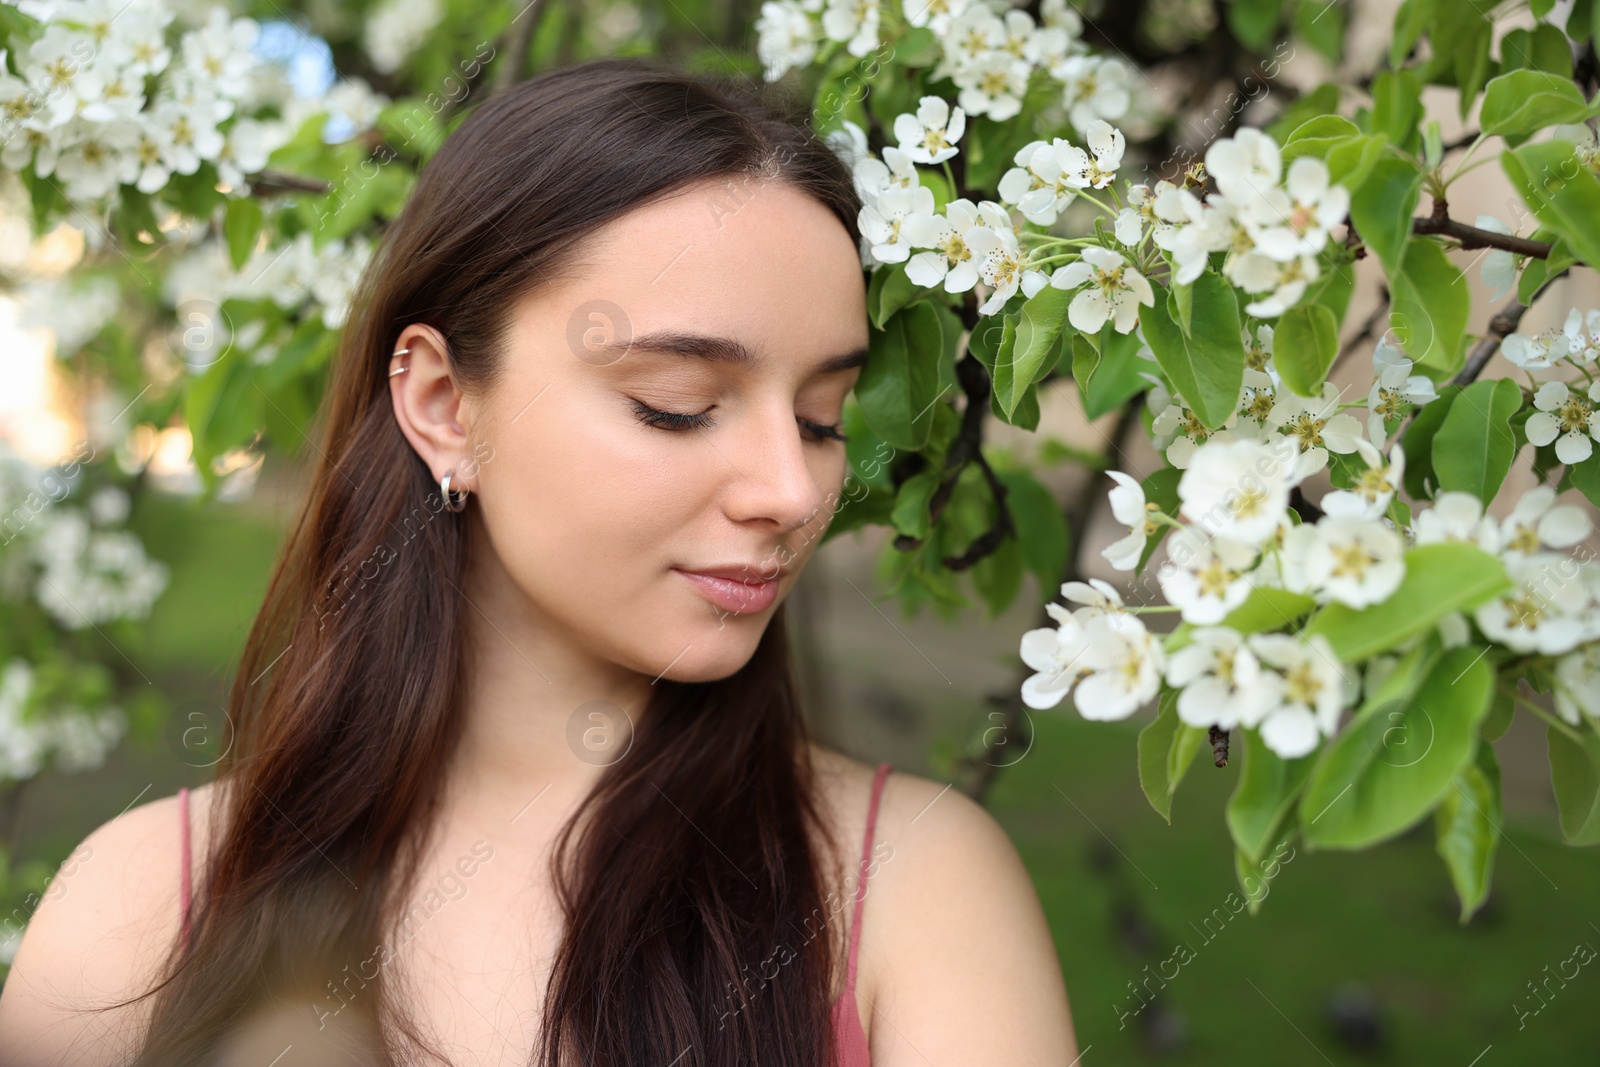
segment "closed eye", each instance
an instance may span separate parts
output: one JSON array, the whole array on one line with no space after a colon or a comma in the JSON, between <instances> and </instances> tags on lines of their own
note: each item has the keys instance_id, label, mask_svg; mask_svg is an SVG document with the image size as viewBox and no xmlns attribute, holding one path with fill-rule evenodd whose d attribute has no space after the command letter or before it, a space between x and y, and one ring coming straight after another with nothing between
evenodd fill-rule
<instances>
[{"instance_id":1,"label":"closed eye","mask_svg":"<svg viewBox=\"0 0 1600 1067\"><path fill-rule=\"evenodd\" d=\"M675 432L684 430L706 428L711 422L711 407L700 413L679 413L660 410L633 399L633 408L639 420L647 425ZM818 442L826 440L848 441L848 437L840 431L840 424L826 425L813 422L809 420L797 418L799 424L817 437Z\"/></svg>"}]
</instances>

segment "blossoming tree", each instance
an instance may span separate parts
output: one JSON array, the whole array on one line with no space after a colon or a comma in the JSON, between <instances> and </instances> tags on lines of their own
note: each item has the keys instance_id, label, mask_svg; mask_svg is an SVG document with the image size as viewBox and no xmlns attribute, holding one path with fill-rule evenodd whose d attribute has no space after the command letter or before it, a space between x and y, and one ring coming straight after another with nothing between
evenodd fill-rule
<instances>
[{"instance_id":1,"label":"blossoming tree","mask_svg":"<svg viewBox=\"0 0 1600 1067\"><path fill-rule=\"evenodd\" d=\"M886 570L913 597L950 598L950 571L967 568L992 603L1024 561L1053 589L1054 541L1026 471L993 472L977 447L981 408L1014 425L1037 428L1039 387L1070 376L1088 416L1141 408L1164 467L1141 475L1110 469L1109 507L1128 532L1103 552L1112 567L1134 573L1159 603L1133 604L1102 579L1064 581L1045 625L1023 635L1021 701L1038 710L1071 702L1085 719L1122 720L1153 701L1159 710L1137 744L1140 777L1152 805L1168 819L1173 792L1201 749L1225 766L1235 736L1245 756L1226 814L1242 883L1287 838L1320 848L1364 848L1431 817L1466 920L1486 898L1501 815L1494 743L1519 709L1545 719L1562 833L1574 845L1600 842L1600 587L1583 497L1600 504L1599 310L1571 308L1558 327L1531 336L1517 326L1555 278L1600 262L1600 156L1594 131L1596 6L1530 3L1532 28L1493 30L1494 5L1400 4L1387 56L1350 115L1333 83L1294 99L1264 128L1238 128L1154 183L1124 179L1142 72L1090 46L1078 9L1053 0L1028 10L957 0L851 4L774 0L763 6L761 52L769 78L803 63L823 68L817 113L852 164L862 198L862 262L872 270L873 357L859 387L858 448L915 454L879 476L845 521L890 521L901 535ZM1537 227L1525 237L1487 215L1469 225L1449 215L1450 185L1485 162L1499 165ZM1266 44L1283 21L1305 37L1320 5L1231 5L1232 32ZM1373 257L1387 282L1380 313L1341 345L1357 259ZM1480 129L1449 145L1421 106L1425 85L1452 86ZM1506 302L1476 337L1463 267L1449 253L1484 248L1483 277ZM1489 512L1519 455L1528 456L1538 482L1497 519ZM1366 345L1371 376L1353 393L1328 380L1335 363ZM1512 377L1482 376L1497 350L1515 367ZM942 401L954 382L967 393L964 417ZM1152 611L1175 617L1176 627L1154 634L1144 621Z\"/></svg>"}]
</instances>

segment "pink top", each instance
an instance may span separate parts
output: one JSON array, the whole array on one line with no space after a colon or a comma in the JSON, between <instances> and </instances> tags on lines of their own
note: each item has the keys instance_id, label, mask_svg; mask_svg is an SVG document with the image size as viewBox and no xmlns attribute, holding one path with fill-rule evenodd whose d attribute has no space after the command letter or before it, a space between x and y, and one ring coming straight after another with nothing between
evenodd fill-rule
<instances>
[{"instance_id":1,"label":"pink top","mask_svg":"<svg viewBox=\"0 0 1600 1067\"><path fill-rule=\"evenodd\" d=\"M833 1033L840 1067L870 1067L871 1059L867 1037L863 1028L855 998L860 928L870 864L871 848L882 789L892 765L882 761L875 770L862 853L858 884L850 930L846 988L832 1004ZM181 836L180 916L182 946L187 951L189 937L189 915L191 896L190 876L191 862L187 786L178 790Z\"/></svg>"}]
</instances>

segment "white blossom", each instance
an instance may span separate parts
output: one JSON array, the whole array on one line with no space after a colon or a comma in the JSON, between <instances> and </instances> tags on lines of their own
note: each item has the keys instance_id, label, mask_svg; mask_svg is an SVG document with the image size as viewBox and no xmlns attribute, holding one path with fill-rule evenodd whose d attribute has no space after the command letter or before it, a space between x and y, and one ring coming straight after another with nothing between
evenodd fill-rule
<instances>
[{"instance_id":1,"label":"white blossom","mask_svg":"<svg viewBox=\"0 0 1600 1067\"><path fill-rule=\"evenodd\" d=\"M1572 547L1585 539L1591 531L1590 520L1579 507L1555 504L1556 488L1541 484L1526 492L1501 524L1499 541L1502 551L1534 554L1545 548L1563 549Z\"/></svg>"},{"instance_id":2,"label":"white blossom","mask_svg":"<svg viewBox=\"0 0 1600 1067\"><path fill-rule=\"evenodd\" d=\"M1207 537L1193 526L1185 526L1174 531L1166 543L1168 557L1157 572L1158 582L1168 602L1179 608L1184 621L1197 624L1216 624L1247 599L1252 586L1245 576L1257 556L1256 546L1224 536Z\"/></svg>"},{"instance_id":3,"label":"white blossom","mask_svg":"<svg viewBox=\"0 0 1600 1067\"><path fill-rule=\"evenodd\" d=\"M1097 333L1109 317L1118 333L1128 334L1138 322L1138 305L1153 306L1154 298L1151 285L1120 253L1098 246L1088 246L1083 249L1081 258L1058 268L1050 275L1049 284L1057 289L1070 290L1087 285L1068 305L1068 320L1074 328L1089 334Z\"/></svg>"},{"instance_id":4,"label":"white blossom","mask_svg":"<svg viewBox=\"0 0 1600 1067\"><path fill-rule=\"evenodd\" d=\"M1483 254L1479 277L1490 290L1489 300L1498 301L1510 292L1517 282L1517 272L1514 254L1505 249L1491 248ZM1481 214L1476 217L1474 224L1476 228L1503 235L1514 235L1514 230L1492 215Z\"/></svg>"},{"instance_id":5,"label":"white blossom","mask_svg":"<svg viewBox=\"0 0 1600 1067\"><path fill-rule=\"evenodd\" d=\"M1454 490L1441 492L1435 497L1432 506L1418 511L1414 516L1412 534L1416 544L1449 543L1463 543L1472 544L1490 553L1498 552L1500 545L1499 529L1493 519L1484 515L1482 502L1475 494Z\"/></svg>"},{"instance_id":6,"label":"white blossom","mask_svg":"<svg viewBox=\"0 0 1600 1067\"><path fill-rule=\"evenodd\" d=\"M893 122L893 131L901 149L915 162L929 165L942 163L958 154L956 146L965 130L965 115L961 107L952 109L944 99L935 95L926 95L921 98L916 113L901 113Z\"/></svg>"},{"instance_id":7,"label":"white blossom","mask_svg":"<svg viewBox=\"0 0 1600 1067\"><path fill-rule=\"evenodd\" d=\"M1326 515L1315 524L1315 535L1305 547L1304 565L1306 577L1312 588L1331 599L1351 607L1362 608L1385 600L1394 593L1404 575L1404 543L1398 534L1383 523L1353 516Z\"/></svg>"},{"instance_id":8,"label":"white blossom","mask_svg":"<svg viewBox=\"0 0 1600 1067\"><path fill-rule=\"evenodd\" d=\"M906 265L907 276L913 283L926 288L941 286L948 292L967 292L979 282L978 262L967 236L979 226L1009 228L1002 210L991 202L976 206L969 200L961 198L948 202L943 214L914 214L905 221L904 231L913 248L931 249L913 254Z\"/></svg>"},{"instance_id":9,"label":"white blossom","mask_svg":"<svg viewBox=\"0 0 1600 1067\"><path fill-rule=\"evenodd\" d=\"M979 315L991 315L1001 310L1009 299L1020 289L1026 297L1032 297L1050 281L1043 272L1029 266L1027 255L1020 249L1015 232L1009 228L978 226L966 234L966 244L978 258L978 271L980 279L993 290L990 296L978 309Z\"/></svg>"},{"instance_id":10,"label":"white blossom","mask_svg":"<svg viewBox=\"0 0 1600 1067\"><path fill-rule=\"evenodd\" d=\"M1177 712L1182 721L1194 727L1216 726L1222 729L1257 726L1278 701L1279 689L1276 678L1263 672L1257 657L1237 630L1220 626L1196 628L1190 635L1190 642L1168 655L1166 671L1167 684L1179 689Z\"/></svg>"},{"instance_id":11,"label":"white blossom","mask_svg":"<svg viewBox=\"0 0 1600 1067\"><path fill-rule=\"evenodd\" d=\"M1290 490L1297 481L1293 469L1293 450L1281 442L1269 443L1246 439L1209 441L1199 447L1178 483L1181 516L1213 536L1232 538L1250 545L1259 545L1274 533L1288 504Z\"/></svg>"},{"instance_id":12,"label":"white blossom","mask_svg":"<svg viewBox=\"0 0 1600 1067\"><path fill-rule=\"evenodd\" d=\"M861 208L858 217L858 228L870 244L873 256L881 263L905 262L909 258L912 246L904 226L909 217L918 214L930 215L936 210L932 190L919 185L909 189L897 186L887 189Z\"/></svg>"},{"instance_id":13,"label":"white blossom","mask_svg":"<svg viewBox=\"0 0 1600 1067\"><path fill-rule=\"evenodd\" d=\"M1525 426L1528 442L1538 446L1548 445L1554 440L1556 456L1563 464L1572 465L1588 460L1593 451L1593 441L1600 438L1600 415L1595 409L1600 400L1600 380L1590 384L1586 394L1572 392L1564 382L1552 381L1543 384L1534 395L1535 412L1528 418Z\"/></svg>"},{"instance_id":14,"label":"white blossom","mask_svg":"<svg viewBox=\"0 0 1600 1067\"><path fill-rule=\"evenodd\" d=\"M1321 502L1322 509L1327 515L1372 520L1377 519L1384 514L1402 482L1404 471L1404 450L1398 442L1393 446L1388 462L1376 447L1364 439L1356 439L1357 449L1368 466L1351 488L1335 490L1324 495Z\"/></svg>"},{"instance_id":15,"label":"white blossom","mask_svg":"<svg viewBox=\"0 0 1600 1067\"><path fill-rule=\"evenodd\" d=\"M1600 727L1600 643L1590 643L1560 658L1555 665L1554 699L1557 710L1567 722L1578 726L1581 714Z\"/></svg>"},{"instance_id":16,"label":"white blossom","mask_svg":"<svg viewBox=\"0 0 1600 1067\"><path fill-rule=\"evenodd\" d=\"M362 37L365 49L375 69L388 75L400 69L405 60L429 39L444 13L440 0L383 0L383 2L367 10L362 21Z\"/></svg>"},{"instance_id":17,"label":"white blossom","mask_svg":"<svg viewBox=\"0 0 1600 1067\"><path fill-rule=\"evenodd\" d=\"M1592 309L1585 314L1574 308L1569 310L1569 314L1563 325L1562 332L1567 342L1567 358L1577 365L1588 366L1600 359L1600 310Z\"/></svg>"},{"instance_id":18,"label":"white blossom","mask_svg":"<svg viewBox=\"0 0 1600 1067\"><path fill-rule=\"evenodd\" d=\"M1580 576L1578 561L1557 553L1512 553L1501 556L1514 587L1477 607L1472 616L1485 636L1515 651L1554 655L1565 654L1591 635L1595 610L1593 597Z\"/></svg>"},{"instance_id":19,"label":"white blossom","mask_svg":"<svg viewBox=\"0 0 1600 1067\"><path fill-rule=\"evenodd\" d=\"M1567 355L1570 342L1564 333L1555 329L1550 329L1535 335L1513 333L1507 336L1501 344L1501 353L1506 359L1522 369L1529 370L1549 368Z\"/></svg>"},{"instance_id":20,"label":"white blossom","mask_svg":"<svg viewBox=\"0 0 1600 1067\"><path fill-rule=\"evenodd\" d=\"M1109 498L1114 519L1130 528L1129 533L1102 551L1102 555L1118 570L1132 570L1136 568L1150 537L1160 529L1150 518L1150 508L1140 483L1121 471L1107 470L1107 474L1117 484L1110 490Z\"/></svg>"},{"instance_id":21,"label":"white blossom","mask_svg":"<svg viewBox=\"0 0 1600 1067\"><path fill-rule=\"evenodd\" d=\"M1268 420L1268 427L1294 441L1302 456L1296 470L1303 478L1326 467L1328 451L1346 454L1356 451L1358 442L1363 440L1361 424L1352 416L1339 410L1341 391L1333 382L1324 382L1319 397L1313 398L1303 397L1289 390L1279 390L1273 411Z\"/></svg>"},{"instance_id":22,"label":"white blossom","mask_svg":"<svg viewBox=\"0 0 1600 1067\"><path fill-rule=\"evenodd\" d=\"M1074 128L1084 132L1095 119L1114 120L1126 116L1132 101L1130 67L1115 58L1084 54L1068 55L1051 73L1063 84L1062 103Z\"/></svg>"},{"instance_id":23,"label":"white blossom","mask_svg":"<svg viewBox=\"0 0 1600 1067\"><path fill-rule=\"evenodd\" d=\"M1323 737L1331 737L1337 729L1347 683L1331 646L1320 634L1304 640L1285 634L1253 634L1247 641L1262 663L1275 669L1275 700L1260 725L1261 738L1280 758L1291 759L1310 754Z\"/></svg>"}]
</instances>

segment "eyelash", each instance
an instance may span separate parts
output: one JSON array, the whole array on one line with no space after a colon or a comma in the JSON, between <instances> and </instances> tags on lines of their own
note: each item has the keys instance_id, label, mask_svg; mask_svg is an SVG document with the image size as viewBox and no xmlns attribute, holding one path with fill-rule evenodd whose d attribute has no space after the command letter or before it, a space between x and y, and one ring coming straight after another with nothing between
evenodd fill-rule
<instances>
[{"instance_id":1,"label":"eyelash","mask_svg":"<svg viewBox=\"0 0 1600 1067\"><path fill-rule=\"evenodd\" d=\"M710 422L709 411L695 414L686 414L661 411L634 399L634 409L640 420L647 425L672 431L703 428ZM848 436L840 432L838 425L827 426L802 419L796 419L800 424L825 440L849 441Z\"/></svg>"}]
</instances>

